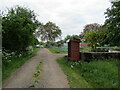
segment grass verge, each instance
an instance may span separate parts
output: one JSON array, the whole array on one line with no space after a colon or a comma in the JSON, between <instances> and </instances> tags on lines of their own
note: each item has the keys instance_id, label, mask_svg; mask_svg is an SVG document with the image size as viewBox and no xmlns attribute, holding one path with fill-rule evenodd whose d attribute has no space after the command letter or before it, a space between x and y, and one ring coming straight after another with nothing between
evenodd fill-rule
<instances>
[{"instance_id":1,"label":"grass verge","mask_svg":"<svg viewBox=\"0 0 120 90\"><path fill-rule=\"evenodd\" d=\"M57 61L60 65L65 74L66 74L71 88L118 88L118 61L113 59L103 60L94 60L88 63L88 62L81 61L77 62L67 61L65 57L57 59Z\"/></svg>"},{"instance_id":2,"label":"grass verge","mask_svg":"<svg viewBox=\"0 0 120 90\"><path fill-rule=\"evenodd\" d=\"M67 49L57 48L49 48L47 49L53 53L63 54L67 53Z\"/></svg>"},{"instance_id":3,"label":"grass verge","mask_svg":"<svg viewBox=\"0 0 120 90\"><path fill-rule=\"evenodd\" d=\"M36 54L39 49L40 48L35 48L32 54L25 57L15 58L13 57L11 61L7 66L3 66L2 69L2 81L3 81L8 77L10 76L12 72L13 72L18 68L21 66L28 60L32 57L36 55Z\"/></svg>"}]
</instances>

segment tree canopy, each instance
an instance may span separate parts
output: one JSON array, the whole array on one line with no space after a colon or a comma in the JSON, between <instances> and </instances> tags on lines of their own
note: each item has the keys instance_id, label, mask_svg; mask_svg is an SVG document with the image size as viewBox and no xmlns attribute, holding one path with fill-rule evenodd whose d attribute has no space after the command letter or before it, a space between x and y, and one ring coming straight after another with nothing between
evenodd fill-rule
<instances>
[{"instance_id":1,"label":"tree canopy","mask_svg":"<svg viewBox=\"0 0 120 90\"><path fill-rule=\"evenodd\" d=\"M37 32L37 36L43 41L54 41L57 39L55 38L60 38L61 34L62 34L61 30L55 23L51 22L48 22L44 25L40 25L40 26Z\"/></svg>"},{"instance_id":2,"label":"tree canopy","mask_svg":"<svg viewBox=\"0 0 120 90\"><path fill-rule=\"evenodd\" d=\"M16 8L12 8L8 10L8 13L2 16L2 29L3 27L2 36L2 43L4 48L8 50L14 51L17 50L15 51L20 51L25 50L26 46L27 48L28 46L33 44L35 37L35 35L33 34L36 29L37 28L39 24L36 18L36 16L33 10L32 12L30 9L18 6L14 7Z\"/></svg>"},{"instance_id":3,"label":"tree canopy","mask_svg":"<svg viewBox=\"0 0 120 90\"><path fill-rule=\"evenodd\" d=\"M2 47L2 17L0 12L0 51Z\"/></svg>"},{"instance_id":4,"label":"tree canopy","mask_svg":"<svg viewBox=\"0 0 120 90\"><path fill-rule=\"evenodd\" d=\"M100 30L102 27L103 26L97 23L91 23L93 24L88 24L84 26L83 32L85 33L90 32L97 30Z\"/></svg>"},{"instance_id":5,"label":"tree canopy","mask_svg":"<svg viewBox=\"0 0 120 90\"><path fill-rule=\"evenodd\" d=\"M81 35L67 35L64 40L65 42L69 40L81 40Z\"/></svg>"},{"instance_id":6,"label":"tree canopy","mask_svg":"<svg viewBox=\"0 0 120 90\"><path fill-rule=\"evenodd\" d=\"M103 38L105 34L105 30L95 30L97 31L87 32L84 36L86 40L92 48L96 48L96 46L99 46L102 42Z\"/></svg>"},{"instance_id":7,"label":"tree canopy","mask_svg":"<svg viewBox=\"0 0 120 90\"><path fill-rule=\"evenodd\" d=\"M107 32L105 42L109 43L111 46L120 46L120 1L118 1L114 2L116 1L112 2L111 1L112 5L110 9L109 7L105 13L106 17L105 25Z\"/></svg>"}]
</instances>

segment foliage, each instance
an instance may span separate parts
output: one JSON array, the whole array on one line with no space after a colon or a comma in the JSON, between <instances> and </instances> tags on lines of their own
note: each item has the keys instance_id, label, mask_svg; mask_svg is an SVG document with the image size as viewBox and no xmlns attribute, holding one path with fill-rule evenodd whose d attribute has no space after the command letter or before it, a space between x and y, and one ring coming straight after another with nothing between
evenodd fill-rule
<instances>
[{"instance_id":1,"label":"foliage","mask_svg":"<svg viewBox=\"0 0 120 90\"><path fill-rule=\"evenodd\" d=\"M59 53L64 54L62 53L67 53L67 49L57 48L47 48L53 53Z\"/></svg>"},{"instance_id":2,"label":"foliage","mask_svg":"<svg viewBox=\"0 0 120 90\"><path fill-rule=\"evenodd\" d=\"M23 7L17 6L14 8L12 8L8 10L8 13L2 16L2 24L3 28L2 35L3 47L8 50L15 51L24 51L28 46L33 44L34 42L35 37L33 33L34 33L34 32L38 26L39 24L37 20L36 19L36 15L35 17L34 11L32 11L29 9Z\"/></svg>"},{"instance_id":3,"label":"foliage","mask_svg":"<svg viewBox=\"0 0 120 90\"><path fill-rule=\"evenodd\" d=\"M84 42L84 33L82 31L79 35L80 39L78 40L82 40L80 41Z\"/></svg>"},{"instance_id":4,"label":"foliage","mask_svg":"<svg viewBox=\"0 0 120 90\"><path fill-rule=\"evenodd\" d=\"M84 36L84 37L89 44L91 46L93 47L91 48L96 48L96 46L99 46L102 41L103 38L105 34L105 30L95 30L97 31L87 32Z\"/></svg>"},{"instance_id":5,"label":"foliage","mask_svg":"<svg viewBox=\"0 0 120 90\"><path fill-rule=\"evenodd\" d=\"M46 43L42 42L39 42L40 45L44 45Z\"/></svg>"},{"instance_id":6,"label":"foliage","mask_svg":"<svg viewBox=\"0 0 120 90\"><path fill-rule=\"evenodd\" d=\"M65 41L63 40L58 41L56 42L58 46L59 46L65 43Z\"/></svg>"},{"instance_id":7,"label":"foliage","mask_svg":"<svg viewBox=\"0 0 120 90\"><path fill-rule=\"evenodd\" d=\"M2 29L2 24L1 26L2 22L2 16L0 11L0 32Z\"/></svg>"},{"instance_id":8,"label":"foliage","mask_svg":"<svg viewBox=\"0 0 120 90\"><path fill-rule=\"evenodd\" d=\"M76 70L75 70L71 68L69 68L73 66L69 66L67 65L71 62L69 62L64 58L58 58L57 61L64 72L67 77L69 85L70 85L70 88L92 88L92 87L80 74L76 73ZM77 69L78 70L81 68Z\"/></svg>"},{"instance_id":9,"label":"foliage","mask_svg":"<svg viewBox=\"0 0 120 90\"><path fill-rule=\"evenodd\" d=\"M80 40L81 38L81 36L79 35L67 35L64 40L65 42L69 40Z\"/></svg>"},{"instance_id":10,"label":"foliage","mask_svg":"<svg viewBox=\"0 0 120 90\"><path fill-rule=\"evenodd\" d=\"M118 60L113 59L97 60L93 60L90 62L79 61L77 62L67 61L65 57L64 58L60 58L57 60L64 72L67 76L71 87L74 88L86 88L87 86L90 87L90 86L94 88L118 88L118 81L119 83L118 76ZM82 82L82 83L80 82L81 80ZM87 81L87 85L86 83Z\"/></svg>"},{"instance_id":11,"label":"foliage","mask_svg":"<svg viewBox=\"0 0 120 90\"><path fill-rule=\"evenodd\" d=\"M2 16L0 12L0 32L2 29Z\"/></svg>"},{"instance_id":12,"label":"foliage","mask_svg":"<svg viewBox=\"0 0 120 90\"><path fill-rule=\"evenodd\" d=\"M71 35L67 35L64 40L65 42L71 39Z\"/></svg>"},{"instance_id":13,"label":"foliage","mask_svg":"<svg viewBox=\"0 0 120 90\"><path fill-rule=\"evenodd\" d=\"M38 83L41 75L40 74L43 66L43 62L39 62L39 63L36 68L36 70L33 75L33 79L31 84L30 84L29 88L35 87Z\"/></svg>"},{"instance_id":14,"label":"foliage","mask_svg":"<svg viewBox=\"0 0 120 90\"><path fill-rule=\"evenodd\" d=\"M11 62L11 57L15 56L17 58L21 57L21 54L17 55L16 52L10 52L7 50L2 50L2 61L3 65L7 65L7 63Z\"/></svg>"},{"instance_id":15,"label":"foliage","mask_svg":"<svg viewBox=\"0 0 120 90\"><path fill-rule=\"evenodd\" d=\"M106 17L105 25L107 32L105 42L106 42L112 46L120 46L120 1L119 0L115 2L111 2L112 5L110 9L109 7L105 13Z\"/></svg>"},{"instance_id":16,"label":"foliage","mask_svg":"<svg viewBox=\"0 0 120 90\"><path fill-rule=\"evenodd\" d=\"M84 26L83 32L85 33L90 32L97 30L101 30L102 27L103 26L97 23L91 23L93 24L88 24Z\"/></svg>"},{"instance_id":17,"label":"foliage","mask_svg":"<svg viewBox=\"0 0 120 90\"><path fill-rule=\"evenodd\" d=\"M16 52L12 52L8 50L3 49L2 52L2 60L4 66L5 64L5 66L9 63L11 62L13 57L16 58L24 57L32 54L33 52L33 48L34 47L30 46L29 47L28 46L24 52L18 52L20 53Z\"/></svg>"},{"instance_id":18,"label":"foliage","mask_svg":"<svg viewBox=\"0 0 120 90\"><path fill-rule=\"evenodd\" d=\"M54 47L58 44L56 42L48 42L46 43L50 45Z\"/></svg>"},{"instance_id":19,"label":"foliage","mask_svg":"<svg viewBox=\"0 0 120 90\"><path fill-rule=\"evenodd\" d=\"M34 46L38 44L39 44L39 42L36 36L34 36L33 39L33 44L32 45Z\"/></svg>"},{"instance_id":20,"label":"foliage","mask_svg":"<svg viewBox=\"0 0 120 90\"><path fill-rule=\"evenodd\" d=\"M29 55L33 53L33 48L34 47L30 46L26 48L27 55Z\"/></svg>"},{"instance_id":21,"label":"foliage","mask_svg":"<svg viewBox=\"0 0 120 90\"><path fill-rule=\"evenodd\" d=\"M56 47L60 47L63 46L64 43L66 43L65 40L60 40L56 42Z\"/></svg>"},{"instance_id":22,"label":"foliage","mask_svg":"<svg viewBox=\"0 0 120 90\"><path fill-rule=\"evenodd\" d=\"M0 51L2 47L2 17L0 12Z\"/></svg>"},{"instance_id":23,"label":"foliage","mask_svg":"<svg viewBox=\"0 0 120 90\"><path fill-rule=\"evenodd\" d=\"M48 22L44 25L40 25L40 26L37 32L37 36L43 41L48 41L46 42L51 41L55 41L57 37L58 39L60 37L62 33L59 27L58 26L57 27L55 23L51 22Z\"/></svg>"},{"instance_id":24,"label":"foliage","mask_svg":"<svg viewBox=\"0 0 120 90\"><path fill-rule=\"evenodd\" d=\"M39 49L38 48L34 48L33 52L30 54L25 56L24 53L25 52L22 52L18 54L14 53L16 52L11 52L11 53L7 51L6 50L2 51L2 62L3 60L2 64L2 68L3 74L2 72L3 76L2 77L4 81L8 76L10 76L11 73L15 71L15 70L21 66L28 60L32 57L36 55L36 53Z\"/></svg>"},{"instance_id":25,"label":"foliage","mask_svg":"<svg viewBox=\"0 0 120 90\"><path fill-rule=\"evenodd\" d=\"M57 46L57 43L55 42L46 42L45 45L46 48L48 48L52 47L53 48Z\"/></svg>"}]
</instances>

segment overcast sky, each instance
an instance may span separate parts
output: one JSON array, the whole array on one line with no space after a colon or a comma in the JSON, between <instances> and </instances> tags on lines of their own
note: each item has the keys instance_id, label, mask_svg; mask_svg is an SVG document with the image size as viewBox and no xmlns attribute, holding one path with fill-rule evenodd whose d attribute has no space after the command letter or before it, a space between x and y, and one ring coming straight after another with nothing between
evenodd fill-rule
<instances>
[{"instance_id":1,"label":"overcast sky","mask_svg":"<svg viewBox=\"0 0 120 90\"><path fill-rule=\"evenodd\" d=\"M109 0L0 0L0 10L4 11L8 9L6 8L14 7L16 5L24 6L30 8L32 10L34 10L37 15L38 20L41 22L45 23L49 21L51 21L55 23L59 26L62 31L62 37L64 37L69 34L70 35L77 34L77 35L81 33L79 32L82 32L84 27L86 24L95 23L103 24L105 20L105 17L104 12L105 12L107 8L111 6L111 2L110 4Z\"/></svg>"}]
</instances>

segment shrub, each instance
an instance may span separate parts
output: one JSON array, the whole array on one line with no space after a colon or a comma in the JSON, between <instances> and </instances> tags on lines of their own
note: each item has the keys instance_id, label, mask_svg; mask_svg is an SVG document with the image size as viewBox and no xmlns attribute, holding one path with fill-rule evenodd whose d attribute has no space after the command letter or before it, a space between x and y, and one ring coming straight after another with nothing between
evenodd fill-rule
<instances>
[{"instance_id":1,"label":"shrub","mask_svg":"<svg viewBox=\"0 0 120 90\"><path fill-rule=\"evenodd\" d=\"M28 46L32 45L36 42L37 43L34 33L36 29L37 28L38 28L39 23L36 19L36 16L34 12L27 8L17 6L14 8L8 9L8 13L4 15L3 14L2 21L2 44L3 44L2 46L7 50L13 51L17 51L20 52L25 50Z\"/></svg>"},{"instance_id":2,"label":"shrub","mask_svg":"<svg viewBox=\"0 0 120 90\"><path fill-rule=\"evenodd\" d=\"M17 53L15 52L10 52L7 50L2 50L2 57L3 65L7 65L10 61L11 63L11 58L14 56L17 56L15 54Z\"/></svg>"},{"instance_id":3,"label":"shrub","mask_svg":"<svg viewBox=\"0 0 120 90\"><path fill-rule=\"evenodd\" d=\"M12 59L23 57L29 55L33 53L33 48L34 47L31 46L27 47L25 51L17 52L12 52L8 50L3 49L2 52L2 57L3 65L6 65L12 61L10 60L14 60Z\"/></svg>"},{"instance_id":4,"label":"shrub","mask_svg":"<svg viewBox=\"0 0 120 90\"><path fill-rule=\"evenodd\" d=\"M30 46L26 48L26 51L28 55L32 53L33 52L33 48L34 47Z\"/></svg>"}]
</instances>

